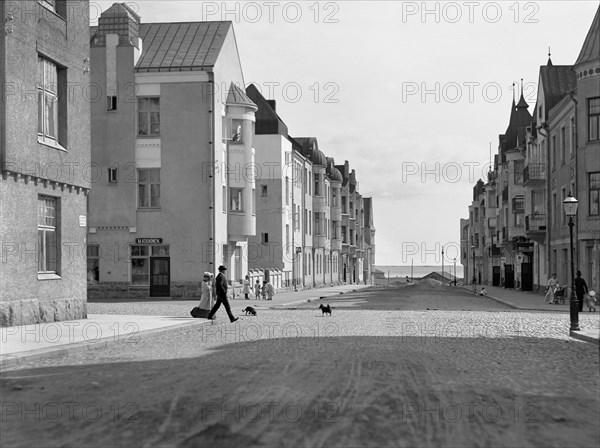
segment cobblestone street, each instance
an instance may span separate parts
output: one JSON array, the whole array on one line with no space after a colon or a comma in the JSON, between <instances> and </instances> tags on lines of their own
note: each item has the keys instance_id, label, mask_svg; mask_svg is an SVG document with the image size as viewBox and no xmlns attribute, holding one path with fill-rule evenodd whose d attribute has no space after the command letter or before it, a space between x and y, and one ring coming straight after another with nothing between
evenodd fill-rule
<instances>
[{"instance_id":1,"label":"cobblestone street","mask_svg":"<svg viewBox=\"0 0 600 448\"><path fill-rule=\"evenodd\" d=\"M217 312L217 321L148 339L135 338L63 357L32 361L2 374L2 445L7 446L56 446L379 446L488 446L591 447L599 444L599 358L597 345L573 340L568 335L568 312L518 312L484 297L474 296L463 289L415 287L364 291L322 300L333 307L332 316L323 316L316 302L271 308L257 301L258 316L243 316L236 324L229 324L223 310ZM190 311L190 302L89 303L90 313L181 315ZM580 314L580 324L587 328L600 328L598 314ZM232 300L235 315L249 302Z\"/></svg>"}]
</instances>

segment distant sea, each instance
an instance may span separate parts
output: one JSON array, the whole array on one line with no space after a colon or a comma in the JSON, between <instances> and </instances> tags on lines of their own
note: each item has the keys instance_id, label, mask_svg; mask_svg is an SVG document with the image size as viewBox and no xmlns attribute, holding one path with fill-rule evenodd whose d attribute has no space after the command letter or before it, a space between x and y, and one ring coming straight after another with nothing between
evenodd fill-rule
<instances>
[{"instance_id":1,"label":"distant sea","mask_svg":"<svg viewBox=\"0 0 600 448\"><path fill-rule=\"evenodd\" d=\"M406 276L411 277L411 266L394 266L376 265L375 268L385 273L385 277L397 278L405 278ZM416 266L416 265L412 267L412 277L417 278L423 277L432 272L442 272L442 265ZM456 268L456 276L459 280L463 278L463 266L457 263ZM449 265L444 264L444 272L454 275L454 264L452 263Z\"/></svg>"}]
</instances>

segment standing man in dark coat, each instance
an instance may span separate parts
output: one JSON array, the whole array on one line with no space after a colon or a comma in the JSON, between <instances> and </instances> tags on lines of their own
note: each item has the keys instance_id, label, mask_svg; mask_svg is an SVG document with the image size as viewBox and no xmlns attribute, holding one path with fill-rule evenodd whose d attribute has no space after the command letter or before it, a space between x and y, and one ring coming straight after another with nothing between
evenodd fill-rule
<instances>
[{"instance_id":1,"label":"standing man in dark coat","mask_svg":"<svg viewBox=\"0 0 600 448\"><path fill-rule=\"evenodd\" d=\"M218 267L219 273L216 278L216 293L217 299L216 303L208 315L208 319L212 319L214 315L222 304L224 305L226 311L229 318L232 323L239 319L233 316L227 297L228 284L225 275L225 271L228 269L222 265Z\"/></svg>"},{"instance_id":2,"label":"standing man in dark coat","mask_svg":"<svg viewBox=\"0 0 600 448\"><path fill-rule=\"evenodd\" d=\"M574 279L575 288L575 292L578 300L578 304L579 312L582 312L583 308L583 301L584 295L588 293L588 289L587 285L585 281L581 276L581 271L577 271L575 281Z\"/></svg>"}]
</instances>

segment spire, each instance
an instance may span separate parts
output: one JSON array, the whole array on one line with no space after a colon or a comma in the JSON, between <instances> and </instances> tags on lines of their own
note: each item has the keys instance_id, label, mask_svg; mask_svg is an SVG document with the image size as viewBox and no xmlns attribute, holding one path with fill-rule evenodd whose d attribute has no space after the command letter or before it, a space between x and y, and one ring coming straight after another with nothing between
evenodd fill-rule
<instances>
[{"instance_id":1,"label":"spire","mask_svg":"<svg viewBox=\"0 0 600 448\"><path fill-rule=\"evenodd\" d=\"M552 66L553 65L551 59L551 51L549 46L548 51L548 61L546 65L548 66Z\"/></svg>"},{"instance_id":2,"label":"spire","mask_svg":"<svg viewBox=\"0 0 600 448\"><path fill-rule=\"evenodd\" d=\"M528 105L525 100L523 94L523 78L521 78L521 93L519 101L517 105L516 104L516 109L520 109L522 108L527 109L528 107Z\"/></svg>"},{"instance_id":3,"label":"spire","mask_svg":"<svg viewBox=\"0 0 600 448\"><path fill-rule=\"evenodd\" d=\"M596 13L583 45L580 53L575 65L577 65L597 61L600 57L600 6L596 12Z\"/></svg>"},{"instance_id":4,"label":"spire","mask_svg":"<svg viewBox=\"0 0 600 448\"><path fill-rule=\"evenodd\" d=\"M512 106L514 110L515 104L515 82L513 82L512 85L512 91L513 95Z\"/></svg>"}]
</instances>

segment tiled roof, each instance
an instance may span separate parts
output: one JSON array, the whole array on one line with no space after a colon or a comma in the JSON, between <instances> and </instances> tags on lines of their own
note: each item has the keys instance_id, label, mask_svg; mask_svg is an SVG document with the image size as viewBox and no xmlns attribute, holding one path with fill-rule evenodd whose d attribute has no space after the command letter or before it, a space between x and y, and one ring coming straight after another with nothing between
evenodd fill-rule
<instances>
[{"instance_id":1,"label":"tiled roof","mask_svg":"<svg viewBox=\"0 0 600 448\"><path fill-rule=\"evenodd\" d=\"M201 70L205 68L214 66L228 32L231 27L231 22L185 22L183 23L148 23L140 25L140 37L142 41L142 54L136 66L136 71L170 71Z\"/></svg>"},{"instance_id":2,"label":"tiled roof","mask_svg":"<svg viewBox=\"0 0 600 448\"><path fill-rule=\"evenodd\" d=\"M575 65L600 59L600 6L595 15L595 17L586 37L580 53Z\"/></svg>"},{"instance_id":3,"label":"tiled roof","mask_svg":"<svg viewBox=\"0 0 600 448\"><path fill-rule=\"evenodd\" d=\"M546 114L553 107L568 93L576 87L576 75L571 66L565 65L551 65L549 66L542 66L540 69L540 77L541 77L544 89L545 109Z\"/></svg>"}]
</instances>

